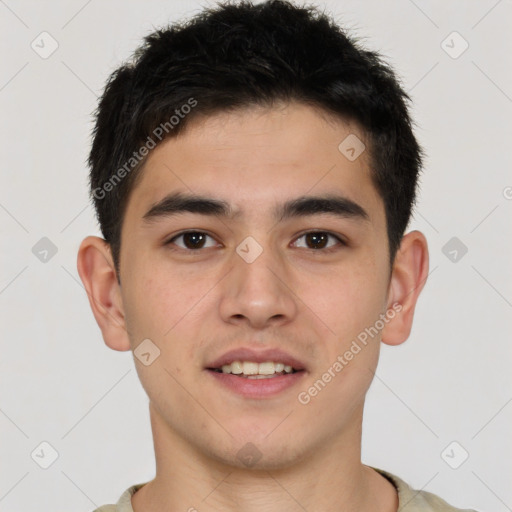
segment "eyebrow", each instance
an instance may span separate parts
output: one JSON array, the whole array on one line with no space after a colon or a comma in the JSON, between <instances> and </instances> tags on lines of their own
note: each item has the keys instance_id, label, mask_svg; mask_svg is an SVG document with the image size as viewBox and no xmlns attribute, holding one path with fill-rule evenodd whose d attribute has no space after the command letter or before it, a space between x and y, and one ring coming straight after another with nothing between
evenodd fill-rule
<instances>
[{"instance_id":1,"label":"eyebrow","mask_svg":"<svg viewBox=\"0 0 512 512\"><path fill-rule=\"evenodd\" d=\"M350 199L341 195L333 194L328 194L317 196L302 196L288 201L275 207L272 212L274 219L279 222L290 218L303 217L324 214L329 214L342 218L370 222L370 216L362 206ZM153 205L142 217L145 223L149 224L161 219L168 218L185 212L209 216L233 219L239 218L243 213L239 210L235 210L224 200L211 198L198 195L179 192L175 192L168 195Z\"/></svg>"}]
</instances>

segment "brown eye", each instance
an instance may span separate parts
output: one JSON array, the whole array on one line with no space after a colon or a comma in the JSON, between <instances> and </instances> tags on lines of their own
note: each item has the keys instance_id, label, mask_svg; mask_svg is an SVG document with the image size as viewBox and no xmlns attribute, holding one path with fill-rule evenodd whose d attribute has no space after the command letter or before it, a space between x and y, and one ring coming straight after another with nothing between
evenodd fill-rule
<instances>
[{"instance_id":1,"label":"brown eye","mask_svg":"<svg viewBox=\"0 0 512 512\"><path fill-rule=\"evenodd\" d=\"M304 238L306 246L305 248L313 250L323 250L323 252L329 252L330 250L334 250L340 245L345 246L347 244L337 236L332 233L328 232L316 231L311 231L300 236L297 240ZM334 243L329 246L328 244L329 238L336 240L338 244Z\"/></svg>"},{"instance_id":2,"label":"brown eye","mask_svg":"<svg viewBox=\"0 0 512 512\"><path fill-rule=\"evenodd\" d=\"M208 237L214 239L209 235L205 233L197 231L188 231L179 234L174 237L168 241L166 245L168 244L175 243L175 241L179 239L183 239L183 246L176 244L179 247L185 250L193 251L205 248L205 241ZM215 244L209 246L211 247L215 245Z\"/></svg>"}]
</instances>

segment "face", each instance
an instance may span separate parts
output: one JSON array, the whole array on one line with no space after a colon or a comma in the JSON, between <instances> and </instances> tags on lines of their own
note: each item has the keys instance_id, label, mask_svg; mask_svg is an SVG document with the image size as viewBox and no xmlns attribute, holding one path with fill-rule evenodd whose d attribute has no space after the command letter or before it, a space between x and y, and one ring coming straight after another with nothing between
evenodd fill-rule
<instances>
[{"instance_id":1,"label":"face","mask_svg":"<svg viewBox=\"0 0 512 512\"><path fill-rule=\"evenodd\" d=\"M363 401L378 361L382 318L390 308L388 250L384 206L371 181L366 150L354 161L337 148L350 133L364 140L356 125L329 120L308 106L291 104L279 110L252 109L195 120L183 134L156 147L148 157L142 178L130 195L122 228L120 290L124 319L132 350L145 339L152 359L159 349L160 354L148 366L135 359L140 380L160 421L177 436L217 460L243 467L243 454L256 448L261 468L283 467L317 450L329 450L360 423ZM258 379L226 375L207 369L224 354L240 347L260 353L268 349L280 350L294 358L302 371L286 376ZM165 197L178 193L225 202L230 210L187 211L171 206L155 208ZM334 198L342 198L333 212L323 202L315 213L308 202L302 210L289 208L283 216L283 205L299 198ZM373 327L373 333L363 345L361 333ZM286 356L274 355L268 359L278 363Z\"/></svg>"}]
</instances>

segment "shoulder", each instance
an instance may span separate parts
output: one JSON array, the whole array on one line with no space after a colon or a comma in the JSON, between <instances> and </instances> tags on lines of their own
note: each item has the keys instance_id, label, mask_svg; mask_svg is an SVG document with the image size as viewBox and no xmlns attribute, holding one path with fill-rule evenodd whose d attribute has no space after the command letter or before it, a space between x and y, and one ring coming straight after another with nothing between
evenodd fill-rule
<instances>
[{"instance_id":1,"label":"shoulder","mask_svg":"<svg viewBox=\"0 0 512 512\"><path fill-rule=\"evenodd\" d=\"M427 491L413 489L409 484L397 476L381 469L373 467L373 469L389 480L397 489L399 500L399 512L478 512L473 509L461 509L453 506L435 494Z\"/></svg>"},{"instance_id":2,"label":"shoulder","mask_svg":"<svg viewBox=\"0 0 512 512\"><path fill-rule=\"evenodd\" d=\"M135 484L126 489L121 495L119 499L116 504L107 504L95 509L93 512L134 512L131 503L131 498L135 492L147 483L147 482Z\"/></svg>"},{"instance_id":3,"label":"shoulder","mask_svg":"<svg viewBox=\"0 0 512 512\"><path fill-rule=\"evenodd\" d=\"M411 505L414 505L412 510L415 510L415 507L422 511L454 512L478 512L473 509L462 509L454 507L438 496L432 493L425 491L413 491L413 495L411 498ZM406 505L403 509L405 512L408 510Z\"/></svg>"}]
</instances>

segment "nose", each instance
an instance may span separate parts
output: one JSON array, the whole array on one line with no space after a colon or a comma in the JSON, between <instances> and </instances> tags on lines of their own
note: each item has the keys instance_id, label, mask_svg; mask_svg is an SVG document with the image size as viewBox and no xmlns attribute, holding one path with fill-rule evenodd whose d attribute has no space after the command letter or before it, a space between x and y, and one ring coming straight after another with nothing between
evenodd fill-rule
<instances>
[{"instance_id":1,"label":"nose","mask_svg":"<svg viewBox=\"0 0 512 512\"><path fill-rule=\"evenodd\" d=\"M270 249L265 249L256 259L250 263L246 261L237 253L233 253L233 267L224 280L220 308L220 315L225 322L240 325L245 323L255 329L262 329L268 326L274 327L290 322L295 316L297 312L297 298L294 294L290 276L285 270L284 265L278 257L272 257Z\"/></svg>"}]
</instances>

